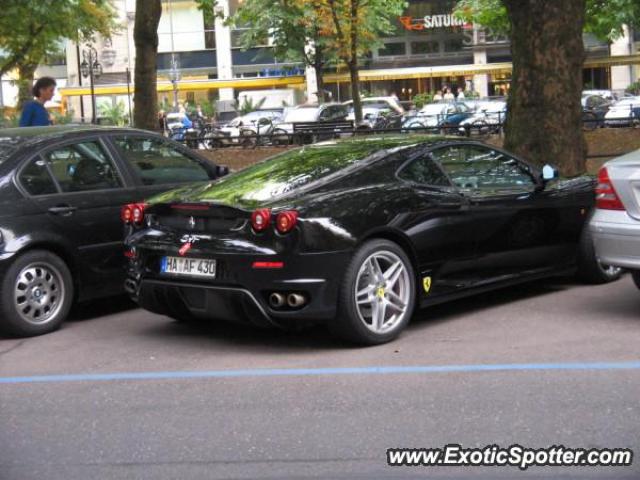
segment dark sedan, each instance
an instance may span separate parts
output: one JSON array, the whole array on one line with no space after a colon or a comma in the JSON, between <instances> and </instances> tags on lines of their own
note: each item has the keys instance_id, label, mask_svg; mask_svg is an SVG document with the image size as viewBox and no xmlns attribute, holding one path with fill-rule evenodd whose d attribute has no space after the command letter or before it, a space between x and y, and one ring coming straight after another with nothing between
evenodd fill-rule
<instances>
[{"instance_id":1,"label":"dark sedan","mask_svg":"<svg viewBox=\"0 0 640 480\"><path fill-rule=\"evenodd\" d=\"M206 182L225 173L225 169L218 167L178 144L148 132L129 129L60 126L54 127L0 130L0 329L14 335L34 335L48 332L60 325L74 302L123 293L124 269L120 207L124 203L137 201L188 182Z\"/></svg>"},{"instance_id":2,"label":"dark sedan","mask_svg":"<svg viewBox=\"0 0 640 480\"><path fill-rule=\"evenodd\" d=\"M125 206L124 216L133 229L126 241L130 258L128 289L143 308L181 320L221 319L295 328L309 322L325 322L339 335L359 343L375 344L393 340L406 326L416 305L425 306L520 282L573 273L578 269L589 281L604 282L618 278L619 269L603 267L597 262L585 223L594 204L594 181L588 177L560 181L550 165L541 170L502 150L476 142L442 137L409 136L356 139L320 144L292 150L208 185L184 188L154 197L148 204Z\"/></svg>"}]
</instances>

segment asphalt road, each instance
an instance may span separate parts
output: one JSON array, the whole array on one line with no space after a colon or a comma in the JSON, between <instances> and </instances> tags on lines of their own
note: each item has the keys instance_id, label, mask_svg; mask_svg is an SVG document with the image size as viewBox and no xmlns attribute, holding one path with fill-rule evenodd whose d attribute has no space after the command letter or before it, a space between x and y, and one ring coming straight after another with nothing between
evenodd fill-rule
<instances>
[{"instance_id":1,"label":"asphalt road","mask_svg":"<svg viewBox=\"0 0 640 480\"><path fill-rule=\"evenodd\" d=\"M136 309L123 299L95 303L81 308L59 332L28 340L0 339L0 479L203 478L358 478L639 478L640 468L640 293L627 277L612 285L593 287L555 281L522 286L427 310L417 314L407 332L397 342L373 348L353 348L337 342L320 328L298 334L221 325L194 328ZM522 473L515 468L387 467L386 450L391 447L441 447L452 442L468 447L520 444L531 448L563 444L568 447L628 447L637 454L632 467L534 467Z\"/></svg>"}]
</instances>

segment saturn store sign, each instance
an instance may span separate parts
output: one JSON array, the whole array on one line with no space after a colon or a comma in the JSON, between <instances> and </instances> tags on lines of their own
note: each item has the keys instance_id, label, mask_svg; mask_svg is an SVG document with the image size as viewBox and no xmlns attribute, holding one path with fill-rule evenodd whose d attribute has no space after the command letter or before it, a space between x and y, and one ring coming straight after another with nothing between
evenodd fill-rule
<instances>
[{"instance_id":1,"label":"saturn store sign","mask_svg":"<svg viewBox=\"0 0 640 480\"><path fill-rule=\"evenodd\" d=\"M427 15L422 18L416 18L403 16L398 19L406 30L418 31L445 28L450 28L459 27L470 28L471 24L468 23L452 14L439 14L435 15Z\"/></svg>"}]
</instances>

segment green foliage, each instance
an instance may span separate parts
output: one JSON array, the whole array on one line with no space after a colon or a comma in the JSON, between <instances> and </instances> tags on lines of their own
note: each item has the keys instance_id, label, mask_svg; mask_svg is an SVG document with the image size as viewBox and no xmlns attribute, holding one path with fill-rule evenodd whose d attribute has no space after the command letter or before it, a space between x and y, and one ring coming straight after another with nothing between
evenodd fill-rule
<instances>
[{"instance_id":1,"label":"green foliage","mask_svg":"<svg viewBox=\"0 0 640 480\"><path fill-rule=\"evenodd\" d=\"M413 96L412 101L417 109L421 109L423 106L429 103L433 102L434 93L421 93Z\"/></svg>"},{"instance_id":2,"label":"green foliage","mask_svg":"<svg viewBox=\"0 0 640 480\"><path fill-rule=\"evenodd\" d=\"M56 110L50 112L51 116L55 125L61 125L73 123L74 111L72 110L68 110L63 113Z\"/></svg>"},{"instance_id":3,"label":"green foliage","mask_svg":"<svg viewBox=\"0 0 640 480\"><path fill-rule=\"evenodd\" d=\"M214 102L208 100L204 100L198 103L201 107L203 115L208 118L212 118L215 116L216 112L216 107Z\"/></svg>"},{"instance_id":4,"label":"green foliage","mask_svg":"<svg viewBox=\"0 0 640 480\"><path fill-rule=\"evenodd\" d=\"M614 40L623 34L623 24L640 27L640 0L587 0L585 31L593 34L601 40ZM485 27L496 33L503 34L508 34L510 30L510 25L505 6L501 0L459 0L456 5L455 12L458 17Z\"/></svg>"},{"instance_id":5,"label":"green foliage","mask_svg":"<svg viewBox=\"0 0 640 480\"><path fill-rule=\"evenodd\" d=\"M11 128L19 126L19 121L20 117L19 113L9 109L5 108L0 108L0 128Z\"/></svg>"},{"instance_id":6,"label":"green foliage","mask_svg":"<svg viewBox=\"0 0 640 480\"><path fill-rule=\"evenodd\" d=\"M640 95L640 80L629 85L625 90L628 93L636 96Z\"/></svg>"},{"instance_id":7,"label":"green foliage","mask_svg":"<svg viewBox=\"0 0 640 480\"><path fill-rule=\"evenodd\" d=\"M236 110L239 114L244 115L259 109L265 104L266 98L264 97L256 102L254 102L252 98L248 97L244 97L242 103L236 100L235 105Z\"/></svg>"},{"instance_id":8,"label":"green foliage","mask_svg":"<svg viewBox=\"0 0 640 480\"><path fill-rule=\"evenodd\" d=\"M25 63L39 64L48 56L57 54L61 51L62 41L66 39L81 41L89 39L96 33L107 36L116 29L116 13L110 0L2 0L2 13L0 17L0 65L0 76Z\"/></svg>"},{"instance_id":9,"label":"green foliage","mask_svg":"<svg viewBox=\"0 0 640 480\"><path fill-rule=\"evenodd\" d=\"M126 113L125 103L121 101L114 105L109 105L105 104L101 105L98 110L99 116L103 119L105 124L116 126L126 126L129 122L129 117Z\"/></svg>"}]
</instances>

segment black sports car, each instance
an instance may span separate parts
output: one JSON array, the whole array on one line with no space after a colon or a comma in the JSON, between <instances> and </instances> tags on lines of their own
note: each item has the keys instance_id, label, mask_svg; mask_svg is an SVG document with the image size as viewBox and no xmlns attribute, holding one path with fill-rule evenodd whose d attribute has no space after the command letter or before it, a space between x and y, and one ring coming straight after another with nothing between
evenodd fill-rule
<instances>
[{"instance_id":1,"label":"black sports car","mask_svg":"<svg viewBox=\"0 0 640 480\"><path fill-rule=\"evenodd\" d=\"M130 262L127 288L143 308L181 320L200 318L252 322L256 324L290 327L310 322L326 322L335 333L359 343L376 344L392 340L406 326L416 305L424 306L520 282L573 272L578 268L590 280L600 282L616 279L620 271L598 265L585 223L594 202L594 182L588 177L559 181L552 166L540 170L506 152L477 142L443 137L405 136L355 139L314 145L289 151L208 185L183 188L151 198L147 204L126 206L122 216L133 228L126 241Z\"/></svg>"}]
</instances>

